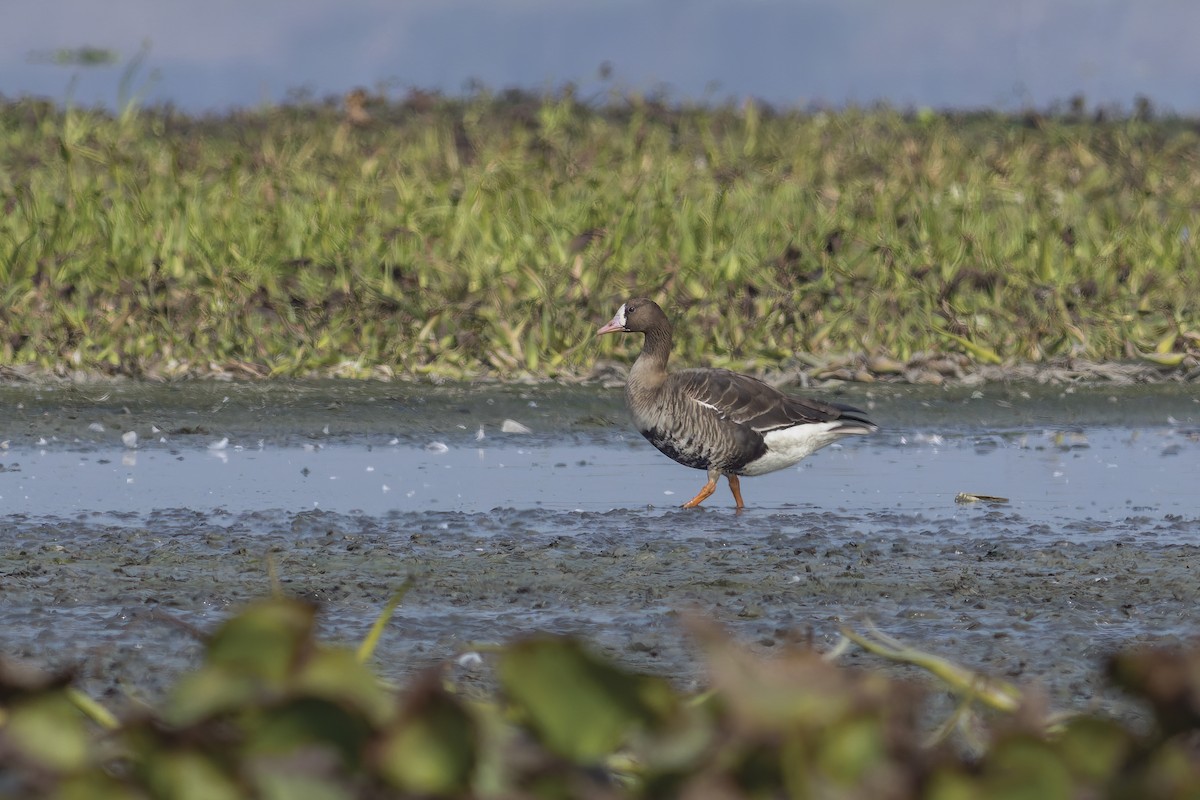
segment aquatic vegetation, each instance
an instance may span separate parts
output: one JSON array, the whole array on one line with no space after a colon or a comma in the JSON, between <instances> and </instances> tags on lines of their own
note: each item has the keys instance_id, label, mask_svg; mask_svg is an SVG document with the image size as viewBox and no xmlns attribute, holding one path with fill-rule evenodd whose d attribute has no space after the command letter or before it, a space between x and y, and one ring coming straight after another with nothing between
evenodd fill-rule
<instances>
[{"instance_id":1,"label":"aquatic vegetation","mask_svg":"<svg viewBox=\"0 0 1200 800\"><path fill-rule=\"evenodd\" d=\"M708 624L693 619L691 628L709 666L711 690L687 697L658 677L633 673L598 658L575 639L536 635L491 652L500 692L492 699L467 699L437 671L424 673L399 693L383 687L359 657L371 652L327 645L315 637L315 608L303 602L278 598L254 604L223 623L209 638L203 663L178 681L163 704L115 721L90 700L81 704L68 675L46 676L4 664L0 676L0 752L4 752L3 791L30 797L290 797L759 797L802 796L944 798L1122 796L1147 798L1189 796L1200 789L1197 749L1200 651L1142 650L1119 655L1111 661L1111 676L1149 704L1155 723L1140 731L1089 714L1072 715L1048 733L1043 712L1002 689L1006 713L987 717L982 750L970 756L942 741L923 744L918 722L924 691L917 685L835 665L807 648L760 660ZM935 657L928 664L961 676L970 673Z\"/></svg>"},{"instance_id":2,"label":"aquatic vegetation","mask_svg":"<svg viewBox=\"0 0 1200 800\"><path fill-rule=\"evenodd\" d=\"M416 91L396 102L356 92L346 102L290 106L193 118L170 108L132 108L118 117L31 100L7 101L0 116L0 367L159 377L185 374L542 377L587 374L601 351L591 335L619 297L645 292L668 304L680 320L679 361L751 369L799 368L852 379L895 374L917 381L993 363L1137 359L1158 370L1193 370L1200 350L1195 204L1200 186L1196 125L1174 118L905 113L886 108L786 112L753 103L699 108L633 95L586 104L565 90L544 95L480 92L461 100Z\"/></svg>"}]
</instances>

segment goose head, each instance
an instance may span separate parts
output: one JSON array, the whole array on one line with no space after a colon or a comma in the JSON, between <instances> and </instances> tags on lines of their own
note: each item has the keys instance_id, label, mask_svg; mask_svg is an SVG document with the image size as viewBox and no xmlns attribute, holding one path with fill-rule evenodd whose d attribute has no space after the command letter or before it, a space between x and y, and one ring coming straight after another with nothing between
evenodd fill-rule
<instances>
[{"instance_id":1,"label":"goose head","mask_svg":"<svg viewBox=\"0 0 1200 800\"><path fill-rule=\"evenodd\" d=\"M646 298L635 298L627 301L619 308L612 319L597 331L597 335L618 332L646 332L654 330L670 329L670 324L664 312L654 301Z\"/></svg>"}]
</instances>

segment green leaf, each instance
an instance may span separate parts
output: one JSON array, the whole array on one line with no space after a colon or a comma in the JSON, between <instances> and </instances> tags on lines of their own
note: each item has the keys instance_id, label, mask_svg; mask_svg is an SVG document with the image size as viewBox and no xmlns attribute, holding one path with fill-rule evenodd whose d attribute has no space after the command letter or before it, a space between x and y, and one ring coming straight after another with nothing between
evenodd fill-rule
<instances>
[{"instance_id":1,"label":"green leaf","mask_svg":"<svg viewBox=\"0 0 1200 800\"><path fill-rule=\"evenodd\" d=\"M386 780L405 791L425 795L463 794L468 790L478 757L475 726L473 719L456 698L448 694L434 683L436 677L431 675L429 681L412 689L398 725L385 735L377 750L378 768Z\"/></svg>"},{"instance_id":2,"label":"green leaf","mask_svg":"<svg viewBox=\"0 0 1200 800\"><path fill-rule=\"evenodd\" d=\"M113 776L96 769L75 774L66 779L58 786L54 796L58 800L144 800L145 795Z\"/></svg>"},{"instance_id":3,"label":"green leaf","mask_svg":"<svg viewBox=\"0 0 1200 800\"><path fill-rule=\"evenodd\" d=\"M256 776L256 782L259 788L262 800L349 800L357 796L349 787L329 780L306 774L276 770L262 772Z\"/></svg>"},{"instance_id":4,"label":"green leaf","mask_svg":"<svg viewBox=\"0 0 1200 800\"><path fill-rule=\"evenodd\" d=\"M865 773L885 760L887 753L882 720L872 718L846 719L826 730L819 740L820 749L817 757L818 763L825 775L847 786L860 780Z\"/></svg>"},{"instance_id":5,"label":"green leaf","mask_svg":"<svg viewBox=\"0 0 1200 800\"><path fill-rule=\"evenodd\" d=\"M615 749L636 726L649 726L664 719L676 706L676 696L664 681L623 671L589 654L575 640L553 637L540 637L513 644L501 656L499 670L501 685L508 696L526 716L531 726L547 747L559 754L580 763L596 763Z\"/></svg>"},{"instance_id":6,"label":"green leaf","mask_svg":"<svg viewBox=\"0 0 1200 800\"><path fill-rule=\"evenodd\" d=\"M89 761L90 741L84 726L84 718L64 693L50 692L32 696L16 702L9 710L7 722L0 730L9 743L28 758L51 770L70 771L82 768Z\"/></svg>"},{"instance_id":7,"label":"green leaf","mask_svg":"<svg viewBox=\"0 0 1200 800\"><path fill-rule=\"evenodd\" d=\"M244 675L234 674L217 666L206 666L195 672L182 676L172 689L162 711L163 717L172 726L187 726L207 718L238 709L252 702L259 693L259 682Z\"/></svg>"},{"instance_id":8,"label":"green leaf","mask_svg":"<svg viewBox=\"0 0 1200 800\"><path fill-rule=\"evenodd\" d=\"M301 698L276 707L272 707L255 720L255 724L247 736L246 751L256 753L283 754L298 750L306 751L316 746L328 746L338 753L343 764L353 768L357 767L372 731L369 722L361 715L334 702L312 698Z\"/></svg>"},{"instance_id":9,"label":"green leaf","mask_svg":"<svg viewBox=\"0 0 1200 800\"><path fill-rule=\"evenodd\" d=\"M960 769L952 766L945 766L938 771L930 778L925 796L929 800L978 800L983 797L983 791L975 780Z\"/></svg>"},{"instance_id":10,"label":"green leaf","mask_svg":"<svg viewBox=\"0 0 1200 800\"><path fill-rule=\"evenodd\" d=\"M107 730L116 730L119 726L119 721L108 709L90 696L75 687L67 687L65 691L72 704L94 722Z\"/></svg>"},{"instance_id":11,"label":"green leaf","mask_svg":"<svg viewBox=\"0 0 1200 800\"><path fill-rule=\"evenodd\" d=\"M174 687L164 708L164 717L175 725L188 725L209 717L234 710L253 702L282 694L290 688L296 672L305 664L303 657L316 651L313 636L315 611L310 604L288 599L272 599L256 603L224 623L209 641L205 663L200 669L181 678Z\"/></svg>"},{"instance_id":12,"label":"green leaf","mask_svg":"<svg viewBox=\"0 0 1200 800\"><path fill-rule=\"evenodd\" d=\"M322 648L311 655L296 675L293 687L294 691L336 702L353 709L374 724L380 724L395 712L395 704L391 695L384 691L374 673L358 661L356 654L342 648Z\"/></svg>"},{"instance_id":13,"label":"green leaf","mask_svg":"<svg viewBox=\"0 0 1200 800\"><path fill-rule=\"evenodd\" d=\"M984 769L986 785L993 791L986 796L1008 800L1048 800L1073 797L1071 776L1066 767L1046 742L1030 736L1015 736L998 742L987 755Z\"/></svg>"},{"instance_id":14,"label":"green leaf","mask_svg":"<svg viewBox=\"0 0 1200 800\"><path fill-rule=\"evenodd\" d=\"M209 759L197 752L183 750L170 752L160 752L145 765L145 777L147 786L154 797L164 800L242 800L245 794L232 779Z\"/></svg>"},{"instance_id":15,"label":"green leaf","mask_svg":"<svg viewBox=\"0 0 1200 800\"><path fill-rule=\"evenodd\" d=\"M1160 366L1173 367L1180 365L1183 361L1187 354L1185 353L1165 352L1151 352L1149 353L1140 353L1140 357L1144 360Z\"/></svg>"},{"instance_id":16,"label":"green leaf","mask_svg":"<svg viewBox=\"0 0 1200 800\"><path fill-rule=\"evenodd\" d=\"M957 343L965 349L976 359L985 363L998 364L1002 363L1001 357L992 349L982 345L975 343L964 337L959 336L941 328L933 329L941 336Z\"/></svg>"},{"instance_id":17,"label":"green leaf","mask_svg":"<svg viewBox=\"0 0 1200 800\"><path fill-rule=\"evenodd\" d=\"M360 645L357 651L357 658L360 663L365 663L370 657L376 648L384 630L392 615L414 583L411 579L407 579L392 596L373 624L371 629Z\"/></svg>"},{"instance_id":18,"label":"green leaf","mask_svg":"<svg viewBox=\"0 0 1200 800\"><path fill-rule=\"evenodd\" d=\"M1095 781L1109 780L1125 761L1132 744L1130 736L1113 721L1093 718L1079 718L1069 722L1058 740L1058 749L1064 760L1075 773Z\"/></svg>"},{"instance_id":19,"label":"green leaf","mask_svg":"<svg viewBox=\"0 0 1200 800\"><path fill-rule=\"evenodd\" d=\"M208 664L221 666L234 674L240 673L259 677L271 682L280 682L293 669L302 647L311 642L316 611L310 604L288 599L273 599L254 604L222 625L209 642L206 659Z\"/></svg>"}]
</instances>

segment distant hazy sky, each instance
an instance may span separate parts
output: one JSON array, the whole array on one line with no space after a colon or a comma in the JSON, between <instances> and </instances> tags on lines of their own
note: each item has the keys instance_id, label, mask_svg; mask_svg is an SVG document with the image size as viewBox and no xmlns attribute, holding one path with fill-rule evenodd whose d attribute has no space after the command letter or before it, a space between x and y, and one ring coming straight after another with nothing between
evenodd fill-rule
<instances>
[{"instance_id":1,"label":"distant hazy sky","mask_svg":"<svg viewBox=\"0 0 1200 800\"><path fill-rule=\"evenodd\" d=\"M60 48L113 48L125 62L148 43L150 53L133 83L151 101L170 101L188 110L215 110L282 100L290 90L306 89L319 96L388 83L397 95L412 86L458 93L472 79L498 90L512 86L537 89L575 81L587 93L608 85L641 90L665 89L673 100L757 96L781 105L867 103L882 99L899 106L1040 108L1082 92L1090 104L1130 106L1138 93L1179 113L1200 113L1200 2L1189 0L538 0L0 0L0 96L30 95L116 106L122 66L83 68L48 65L39 55ZM613 81L601 85L596 74L604 61L613 65Z\"/></svg>"}]
</instances>

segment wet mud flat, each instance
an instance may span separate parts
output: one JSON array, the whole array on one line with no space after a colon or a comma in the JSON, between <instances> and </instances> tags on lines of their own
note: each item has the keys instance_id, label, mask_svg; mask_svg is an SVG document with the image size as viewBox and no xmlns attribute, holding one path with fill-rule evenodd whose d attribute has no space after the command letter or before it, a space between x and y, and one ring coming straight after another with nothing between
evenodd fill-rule
<instances>
[{"instance_id":1,"label":"wet mud flat","mask_svg":"<svg viewBox=\"0 0 1200 800\"><path fill-rule=\"evenodd\" d=\"M325 636L353 645L363 637L391 594L410 577L415 582L375 653L378 672L397 681L434 665L448 670L463 686L488 689L488 645L536 630L578 633L622 664L668 676L685 687L704 683L679 615L692 612L720 621L744 645L767 655L797 640L830 648L843 624L862 630L868 622L914 646L1046 692L1054 706L1138 713L1102 682L1099 669L1107 653L1136 644L1185 642L1200 634L1200 514L1193 487L1200 461L1196 403L1187 393L1067 396L1006 389L959 395L908 390L840 398L868 406L889 427L872 439L819 453L799 468L744 482L749 512L735 516L724 487L699 511L672 508L697 488L702 474L671 464L626 430L618 395L596 391L516 389L441 397L424 421L403 422L404 398L349 401L302 387L289 419L257 395L263 416L227 414L233 400L104 408L45 405L10 427L0 480L0 646L7 655L47 666L75 666L88 689L118 706L131 697L154 697L200 656L199 637L243 603L271 592L271 569L284 592L320 602ZM955 504L959 490L1010 496L1006 505ZM918 674L852 650L843 660L914 677ZM502 420L519 419L532 434L503 434ZM137 449L117 444L128 430L140 431Z\"/></svg>"},{"instance_id":2,"label":"wet mud flat","mask_svg":"<svg viewBox=\"0 0 1200 800\"><path fill-rule=\"evenodd\" d=\"M831 647L842 624L862 629L868 619L884 632L1012 680L1040 685L1062 707L1121 706L1120 698L1103 689L1097 670L1107 652L1137 643L1178 642L1196 634L1200 586L1196 546L1184 544L1200 524L1196 519L1142 515L1108 526L1105 537L1052 538L1017 514L990 510L945 516L815 510L735 516L724 511L410 513L384 518L330 512L211 514L166 509L135 521L43 520L5 538L5 651L33 662L82 666L88 687L100 694L157 692L199 655L196 631L208 630L235 607L271 591L266 559L272 559L283 591L321 603L326 636L352 644L361 639L392 592L408 577L416 580L376 654L380 673L397 681L422 668L445 663L464 682L486 681L487 671L462 655L534 630L579 633L621 663L671 676L685 685L704 680L677 616L687 610L722 622L740 641L765 654L796 640ZM847 661L879 666L874 657L853 655Z\"/></svg>"}]
</instances>

